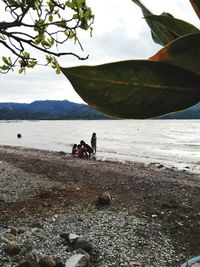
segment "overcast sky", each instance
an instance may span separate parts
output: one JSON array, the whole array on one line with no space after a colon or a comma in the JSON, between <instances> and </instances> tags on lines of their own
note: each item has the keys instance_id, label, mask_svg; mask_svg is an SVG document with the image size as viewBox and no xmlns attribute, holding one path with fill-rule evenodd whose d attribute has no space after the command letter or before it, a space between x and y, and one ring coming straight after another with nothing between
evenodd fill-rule
<instances>
[{"instance_id":1,"label":"overcast sky","mask_svg":"<svg viewBox=\"0 0 200 267\"><path fill-rule=\"evenodd\" d=\"M60 61L61 65L67 67L78 65L91 65L115 61L134 59L141 59L148 58L162 47L153 43L149 29L146 25L139 8L130 0L87 0L88 5L92 7L93 12L95 15L95 23L93 26L93 36L91 39L88 32L81 33L81 42L84 48L84 52L81 52L79 47L67 43L68 51L74 52L82 56L89 54L89 59L83 62L69 56L64 58ZM62 74L57 76L51 68L38 67L33 70L28 70L26 75L21 75L14 72L4 75L0 74L0 102L24 102L29 103L38 100L62 100L66 99L74 102L83 103L82 99L76 93L66 78ZM143 0L143 2L154 14L159 14L164 11L172 14L176 17L187 21L198 26L199 21L192 8L189 3L189 0ZM0 56L4 55L5 51L1 48Z\"/></svg>"}]
</instances>

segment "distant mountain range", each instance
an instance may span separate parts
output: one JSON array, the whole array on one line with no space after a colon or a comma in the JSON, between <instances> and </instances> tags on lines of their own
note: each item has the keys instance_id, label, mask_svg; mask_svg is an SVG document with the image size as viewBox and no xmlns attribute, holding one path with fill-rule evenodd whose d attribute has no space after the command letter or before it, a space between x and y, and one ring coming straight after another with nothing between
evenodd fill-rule
<instances>
[{"instance_id":1,"label":"distant mountain range","mask_svg":"<svg viewBox=\"0 0 200 267\"><path fill-rule=\"evenodd\" d=\"M79 119L86 119L91 120L96 119L94 120L103 119L111 119L111 117L105 115L91 108L87 105L74 103L66 100L60 101L48 100L43 101L35 101L29 104L23 103L0 103L0 120L56 120Z\"/></svg>"},{"instance_id":2,"label":"distant mountain range","mask_svg":"<svg viewBox=\"0 0 200 267\"><path fill-rule=\"evenodd\" d=\"M200 101L199 103L185 110L173 113L168 114L161 117L159 118L164 119L200 119Z\"/></svg>"},{"instance_id":3,"label":"distant mountain range","mask_svg":"<svg viewBox=\"0 0 200 267\"><path fill-rule=\"evenodd\" d=\"M50 100L46 100L44 101L35 101L29 104L23 103L0 103L0 120L54 120L81 119L81 120L85 119L89 120L108 119L114 119L106 115L91 108L85 104L79 104L71 102L67 100L60 101ZM173 113L165 115L158 119L200 119L200 102L194 106L186 110Z\"/></svg>"}]
</instances>

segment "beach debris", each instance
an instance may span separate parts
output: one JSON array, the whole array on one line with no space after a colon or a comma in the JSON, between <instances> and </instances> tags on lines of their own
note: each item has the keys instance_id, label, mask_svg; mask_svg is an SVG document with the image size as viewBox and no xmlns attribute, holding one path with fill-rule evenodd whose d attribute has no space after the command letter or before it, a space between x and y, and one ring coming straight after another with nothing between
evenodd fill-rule
<instances>
[{"instance_id":1,"label":"beach debris","mask_svg":"<svg viewBox=\"0 0 200 267\"><path fill-rule=\"evenodd\" d=\"M111 197L109 192L104 192L98 196L97 203L98 204L102 206L106 206L111 204Z\"/></svg>"},{"instance_id":2,"label":"beach debris","mask_svg":"<svg viewBox=\"0 0 200 267\"><path fill-rule=\"evenodd\" d=\"M188 260L183 264L179 267L200 267L200 256L198 256L193 258L192 258Z\"/></svg>"}]
</instances>

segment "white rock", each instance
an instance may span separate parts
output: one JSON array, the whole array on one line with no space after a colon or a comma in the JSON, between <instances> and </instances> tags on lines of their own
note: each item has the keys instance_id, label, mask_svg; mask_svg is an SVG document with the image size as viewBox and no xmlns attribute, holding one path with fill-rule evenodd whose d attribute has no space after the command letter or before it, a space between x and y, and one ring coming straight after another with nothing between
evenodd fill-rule
<instances>
[{"instance_id":1,"label":"white rock","mask_svg":"<svg viewBox=\"0 0 200 267\"><path fill-rule=\"evenodd\" d=\"M71 241L80 237L81 236L76 235L78 234L70 233L68 237L70 241Z\"/></svg>"},{"instance_id":2,"label":"white rock","mask_svg":"<svg viewBox=\"0 0 200 267\"><path fill-rule=\"evenodd\" d=\"M85 267L89 265L89 261L87 257L85 255L81 254L74 254L76 255L72 255L65 263L65 267Z\"/></svg>"}]
</instances>

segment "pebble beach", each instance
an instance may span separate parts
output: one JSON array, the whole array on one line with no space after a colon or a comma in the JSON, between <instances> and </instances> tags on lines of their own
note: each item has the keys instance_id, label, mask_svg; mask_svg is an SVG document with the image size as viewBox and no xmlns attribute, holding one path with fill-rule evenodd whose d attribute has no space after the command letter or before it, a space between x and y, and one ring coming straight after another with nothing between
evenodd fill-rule
<instances>
[{"instance_id":1,"label":"pebble beach","mask_svg":"<svg viewBox=\"0 0 200 267\"><path fill-rule=\"evenodd\" d=\"M18 147L0 146L0 266L18 266L26 257L29 252L39 262L42 257L49 256L56 262L61 261L65 263L76 253L76 249L62 239L62 233L75 234L90 243L92 250L86 266L97 267L121 266L128 267L138 266L167 267L178 267L188 259L199 255L200 242L198 236L200 232L199 192L200 186L199 175L186 170L171 169L159 164L125 163L81 159L75 158L61 151L56 152ZM103 206L97 205L98 196L104 192L108 192L112 198L109 205ZM14 244L19 248L14 254L9 251L9 245Z\"/></svg>"}]
</instances>

